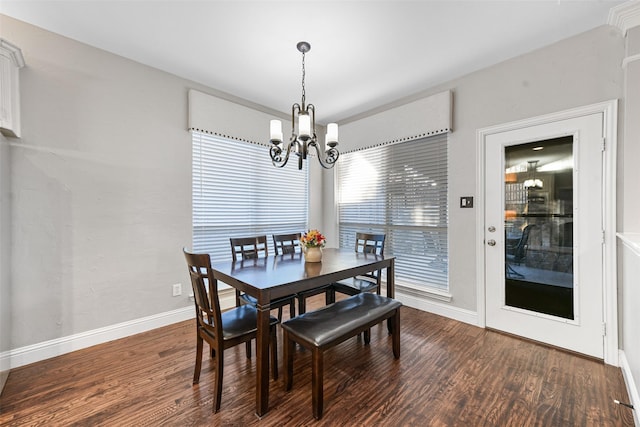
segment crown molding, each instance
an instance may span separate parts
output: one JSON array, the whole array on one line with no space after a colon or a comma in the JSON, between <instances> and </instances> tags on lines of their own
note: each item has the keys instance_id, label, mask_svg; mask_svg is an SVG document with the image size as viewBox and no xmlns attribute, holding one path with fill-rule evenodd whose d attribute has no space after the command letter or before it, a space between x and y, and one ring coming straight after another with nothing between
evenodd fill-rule
<instances>
[{"instance_id":1,"label":"crown molding","mask_svg":"<svg viewBox=\"0 0 640 427\"><path fill-rule=\"evenodd\" d=\"M640 25L640 1L632 0L611 8L609 12L608 24L619 28L626 37L626 35L628 30L632 28Z\"/></svg>"},{"instance_id":2,"label":"crown molding","mask_svg":"<svg viewBox=\"0 0 640 427\"><path fill-rule=\"evenodd\" d=\"M22 53L21 49L9 42L4 39L0 38L0 50L5 52L13 61L16 67L20 68L24 67L25 63Z\"/></svg>"}]
</instances>

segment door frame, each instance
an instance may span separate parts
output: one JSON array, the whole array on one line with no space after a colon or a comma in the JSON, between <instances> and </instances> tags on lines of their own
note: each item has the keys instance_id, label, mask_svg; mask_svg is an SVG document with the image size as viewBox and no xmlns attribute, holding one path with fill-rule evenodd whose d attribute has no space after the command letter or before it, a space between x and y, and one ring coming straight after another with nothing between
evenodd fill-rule
<instances>
[{"instance_id":1,"label":"door frame","mask_svg":"<svg viewBox=\"0 0 640 427\"><path fill-rule=\"evenodd\" d=\"M485 236L486 221L485 216L485 188L486 184L485 157L487 139L489 135L580 117L597 113L603 113L603 231L603 305L604 363L619 367L618 322L617 287L616 220L617 132L618 99L612 100L540 116L483 128L477 131L476 157L477 165L476 194L477 198L476 207L476 271L477 283L476 287L478 327L486 327Z\"/></svg>"}]
</instances>

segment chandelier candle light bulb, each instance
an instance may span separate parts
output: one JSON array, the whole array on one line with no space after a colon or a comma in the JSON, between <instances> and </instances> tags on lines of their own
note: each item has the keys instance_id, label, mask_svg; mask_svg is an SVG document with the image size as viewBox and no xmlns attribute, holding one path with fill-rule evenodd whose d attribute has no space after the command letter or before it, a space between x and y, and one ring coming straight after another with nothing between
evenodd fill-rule
<instances>
[{"instance_id":1,"label":"chandelier candle light bulb","mask_svg":"<svg viewBox=\"0 0 640 427\"><path fill-rule=\"evenodd\" d=\"M311 119L309 114L299 114L299 138L305 140L311 138Z\"/></svg>"},{"instance_id":2,"label":"chandelier candle light bulb","mask_svg":"<svg viewBox=\"0 0 640 427\"><path fill-rule=\"evenodd\" d=\"M327 126L327 131L325 139L327 147L327 150L337 145L338 137L338 125L335 123L329 123Z\"/></svg>"},{"instance_id":3,"label":"chandelier candle light bulb","mask_svg":"<svg viewBox=\"0 0 640 427\"><path fill-rule=\"evenodd\" d=\"M272 142L276 141L279 142L277 143L282 142L283 137L282 128L282 124L280 120L271 120L270 123L270 130L271 138L270 138Z\"/></svg>"}]
</instances>

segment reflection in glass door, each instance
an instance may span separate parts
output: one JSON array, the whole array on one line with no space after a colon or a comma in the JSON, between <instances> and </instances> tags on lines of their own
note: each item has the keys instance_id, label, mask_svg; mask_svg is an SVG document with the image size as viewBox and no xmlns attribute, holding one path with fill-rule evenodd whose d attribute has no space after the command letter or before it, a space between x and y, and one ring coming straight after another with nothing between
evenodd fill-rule
<instances>
[{"instance_id":1,"label":"reflection in glass door","mask_svg":"<svg viewBox=\"0 0 640 427\"><path fill-rule=\"evenodd\" d=\"M574 320L573 192L573 172L574 168L573 135L541 141L505 147L505 192L504 196L505 240L505 303L509 306Z\"/></svg>"}]
</instances>

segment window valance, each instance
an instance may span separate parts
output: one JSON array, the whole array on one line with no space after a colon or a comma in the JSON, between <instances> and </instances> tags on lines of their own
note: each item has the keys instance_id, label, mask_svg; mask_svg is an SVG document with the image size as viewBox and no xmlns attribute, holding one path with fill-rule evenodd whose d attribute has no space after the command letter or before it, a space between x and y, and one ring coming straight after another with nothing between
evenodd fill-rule
<instances>
[{"instance_id":1,"label":"window valance","mask_svg":"<svg viewBox=\"0 0 640 427\"><path fill-rule=\"evenodd\" d=\"M413 140L452 131L452 94L449 90L372 115L341 126L340 133L340 140L343 145L343 152L352 151L366 147Z\"/></svg>"},{"instance_id":2,"label":"window valance","mask_svg":"<svg viewBox=\"0 0 640 427\"><path fill-rule=\"evenodd\" d=\"M220 98L192 89L188 92L189 130L193 130L232 139L264 145L269 145L269 123L271 119L282 119L272 115Z\"/></svg>"}]
</instances>

